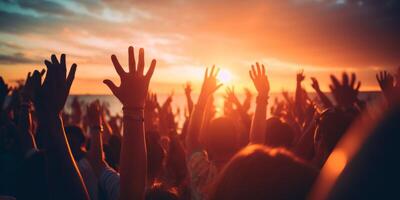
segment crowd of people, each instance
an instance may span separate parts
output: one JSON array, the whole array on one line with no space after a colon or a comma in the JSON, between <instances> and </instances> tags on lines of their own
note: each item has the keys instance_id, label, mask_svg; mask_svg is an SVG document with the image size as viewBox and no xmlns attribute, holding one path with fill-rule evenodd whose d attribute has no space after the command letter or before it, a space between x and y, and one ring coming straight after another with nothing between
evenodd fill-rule
<instances>
[{"instance_id":1,"label":"crowd of people","mask_svg":"<svg viewBox=\"0 0 400 200\"><path fill-rule=\"evenodd\" d=\"M257 62L249 68L249 76L257 92L255 98L247 89L245 101L240 101L233 88L227 87L224 99L223 116L215 118L214 93L223 86L217 80L219 69L214 66L206 69L198 99L193 101L191 84L187 84L184 90L187 102L186 109L186 119L182 128L178 129L176 118L171 106L172 96L160 105L157 95L149 92L149 84L156 67L156 60L152 60L146 72L144 60L144 50L140 48L138 60L135 59L133 46L128 48L129 64L128 71L124 70L114 54L110 57L120 80L119 87L109 80L103 81L122 105L123 116L110 114L107 107L98 100L85 104L75 98L71 105L71 112L65 112L64 108L78 66L74 64L67 70L66 55L62 54L58 59L56 55L45 61L46 69L29 73L24 84L11 88L0 77L0 103L1 107L0 132L0 199L76 199L109 200L124 199L168 200L275 199L306 199L321 169L341 138L368 104L359 98L360 83L354 74L343 73L342 77L331 76L331 99L320 89L317 78L312 77L312 87L317 95L315 99L311 99L303 85L306 77L303 72L298 72L295 96L283 91L283 100L269 99L270 89L267 67ZM376 78L389 106L395 103L392 97L392 91L400 91L400 69L394 76L385 71L377 74Z\"/></svg>"}]
</instances>

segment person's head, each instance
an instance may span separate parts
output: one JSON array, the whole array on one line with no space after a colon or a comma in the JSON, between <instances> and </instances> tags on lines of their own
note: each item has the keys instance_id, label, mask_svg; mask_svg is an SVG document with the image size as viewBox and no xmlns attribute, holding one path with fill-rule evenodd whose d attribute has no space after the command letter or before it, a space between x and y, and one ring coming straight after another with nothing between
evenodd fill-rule
<instances>
[{"instance_id":1,"label":"person's head","mask_svg":"<svg viewBox=\"0 0 400 200\"><path fill-rule=\"evenodd\" d=\"M219 160L224 159L228 159L238 151L240 147L240 133L235 123L232 119L225 117L221 117L215 119L211 121L208 127L205 131L202 139L205 147L208 153L212 159L217 159Z\"/></svg>"},{"instance_id":2,"label":"person's head","mask_svg":"<svg viewBox=\"0 0 400 200\"><path fill-rule=\"evenodd\" d=\"M228 199L233 200L250 199L254 200L275 199L305 199L317 175L317 171L296 157L285 149L272 149L265 146L257 145L251 145L243 149L232 158L218 176L212 188L209 196L211 200Z\"/></svg>"},{"instance_id":3,"label":"person's head","mask_svg":"<svg viewBox=\"0 0 400 200\"><path fill-rule=\"evenodd\" d=\"M333 109L328 109L323 112L320 116L317 122L317 126L314 135L314 146L316 155L320 165L322 165L333 150L339 140L349 127L355 118L357 114L357 112L349 110L347 111L337 108L331 108Z\"/></svg>"},{"instance_id":4,"label":"person's head","mask_svg":"<svg viewBox=\"0 0 400 200\"><path fill-rule=\"evenodd\" d=\"M85 151L86 139L82 129L78 126L73 125L69 126L66 126L65 129L66 134L68 141L70 147L73 155L76 160L80 160L81 156L82 158L82 153Z\"/></svg>"},{"instance_id":5,"label":"person's head","mask_svg":"<svg viewBox=\"0 0 400 200\"><path fill-rule=\"evenodd\" d=\"M294 140L295 134L293 130L290 126L290 125L286 123L281 121L279 118L273 117L269 118L266 122L266 126L265 143L267 146L274 147L280 147L291 148L293 144Z\"/></svg>"},{"instance_id":6,"label":"person's head","mask_svg":"<svg viewBox=\"0 0 400 200\"><path fill-rule=\"evenodd\" d=\"M148 171L148 179L150 180L149 185L152 181L160 176L163 169L163 165L165 157L165 151L162 147L160 140L161 138L158 132L153 131L150 131L146 132L146 143L147 151Z\"/></svg>"},{"instance_id":7,"label":"person's head","mask_svg":"<svg viewBox=\"0 0 400 200\"><path fill-rule=\"evenodd\" d=\"M146 191L145 200L179 200L179 196L177 190L173 188L166 188L161 184L154 184L151 188Z\"/></svg>"}]
</instances>

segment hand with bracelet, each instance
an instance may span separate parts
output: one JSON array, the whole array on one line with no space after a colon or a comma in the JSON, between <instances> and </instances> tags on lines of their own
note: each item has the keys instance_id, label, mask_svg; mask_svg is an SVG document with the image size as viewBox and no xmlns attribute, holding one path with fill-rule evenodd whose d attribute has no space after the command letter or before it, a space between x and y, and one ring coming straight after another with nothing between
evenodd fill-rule
<instances>
[{"instance_id":1,"label":"hand with bracelet","mask_svg":"<svg viewBox=\"0 0 400 200\"><path fill-rule=\"evenodd\" d=\"M256 106L254 116L251 124L250 133L250 143L257 144L263 144L265 139L266 114L270 88L268 78L265 73L265 69L264 65L260 65L259 63L256 63L256 69L254 65L251 66L252 69L248 72L258 93L256 100Z\"/></svg>"},{"instance_id":2,"label":"hand with bracelet","mask_svg":"<svg viewBox=\"0 0 400 200\"><path fill-rule=\"evenodd\" d=\"M134 48L130 46L128 50L129 60L129 71L125 72L114 54L111 57L112 62L120 78L121 83L118 88L111 80L104 80L104 82L123 105L124 121L123 126L124 134L122 140L122 145L120 155L120 173L121 177L120 186L120 199L143 199L144 197L146 176L147 172L147 166L145 140L144 119L144 108L150 80L153 74L156 64L156 60L152 60L150 67L146 74L144 74L144 49L139 49L139 59L137 64L134 55Z\"/></svg>"}]
</instances>

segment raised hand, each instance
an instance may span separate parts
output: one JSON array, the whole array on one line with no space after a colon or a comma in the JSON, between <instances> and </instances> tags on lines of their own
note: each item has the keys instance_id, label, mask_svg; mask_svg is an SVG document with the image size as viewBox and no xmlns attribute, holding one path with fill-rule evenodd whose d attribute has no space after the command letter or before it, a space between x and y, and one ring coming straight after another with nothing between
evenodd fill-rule
<instances>
[{"instance_id":1,"label":"raised hand","mask_svg":"<svg viewBox=\"0 0 400 200\"><path fill-rule=\"evenodd\" d=\"M263 144L265 136L264 134L266 125L266 120L267 116L266 114L268 101L268 97L270 88L268 79L265 73L265 69L264 65L259 66L259 63L256 63L257 71L253 65L250 67L252 68L249 72L250 77L252 80L254 85L258 91L258 95L256 101L256 106L255 111L251 125L250 131L250 135L249 142L255 144Z\"/></svg>"},{"instance_id":2,"label":"raised hand","mask_svg":"<svg viewBox=\"0 0 400 200\"><path fill-rule=\"evenodd\" d=\"M237 106L240 106L240 103L237 97L236 96L233 85L232 87L227 87L226 90L226 94L225 98L229 101L233 103Z\"/></svg>"},{"instance_id":3,"label":"raised hand","mask_svg":"<svg viewBox=\"0 0 400 200\"><path fill-rule=\"evenodd\" d=\"M312 85L311 83L312 88L316 91L320 91L320 89L318 81L315 77L311 77Z\"/></svg>"},{"instance_id":4,"label":"raised hand","mask_svg":"<svg viewBox=\"0 0 400 200\"><path fill-rule=\"evenodd\" d=\"M184 87L184 89L186 97L190 97L191 96L192 88L191 83L189 82L187 82Z\"/></svg>"},{"instance_id":5,"label":"raised hand","mask_svg":"<svg viewBox=\"0 0 400 200\"><path fill-rule=\"evenodd\" d=\"M0 109L3 105L4 101L11 89L8 85L9 84L6 84L1 76L0 77Z\"/></svg>"},{"instance_id":6,"label":"raised hand","mask_svg":"<svg viewBox=\"0 0 400 200\"><path fill-rule=\"evenodd\" d=\"M42 114L59 115L61 112L64 106L70 90L72 83L74 79L77 66L74 62L71 67L67 77L66 74L67 71L66 66L66 57L64 53L61 56L59 61L54 54L51 57L51 61L45 60L44 62L47 68L47 74L45 79L42 85L37 81L39 73L34 71L34 78L36 73L36 79L35 86L37 94L34 100L35 108Z\"/></svg>"},{"instance_id":7,"label":"raised hand","mask_svg":"<svg viewBox=\"0 0 400 200\"><path fill-rule=\"evenodd\" d=\"M87 104L86 111L86 116L89 127L91 128L95 126L99 126L101 125L101 121L102 111L101 106L99 100L95 100L97 101L94 101L88 105Z\"/></svg>"},{"instance_id":8,"label":"raised hand","mask_svg":"<svg viewBox=\"0 0 400 200\"><path fill-rule=\"evenodd\" d=\"M206 103L207 99L219 88L223 85L221 84L219 84L218 85L216 76L217 77L219 70L220 69L216 69L215 71L215 64L211 69L210 73L208 73L208 67L206 70L202 87L199 98L199 102L200 100L204 100L204 103Z\"/></svg>"},{"instance_id":9,"label":"raised hand","mask_svg":"<svg viewBox=\"0 0 400 200\"><path fill-rule=\"evenodd\" d=\"M300 70L302 71L298 72L296 77L297 83L300 83L305 79L304 70Z\"/></svg>"},{"instance_id":10,"label":"raised hand","mask_svg":"<svg viewBox=\"0 0 400 200\"><path fill-rule=\"evenodd\" d=\"M392 90L394 86L394 79L392 75L386 71L382 71L378 73L380 74L376 74L376 78L383 93L384 92L386 96L387 94L387 92L392 91Z\"/></svg>"},{"instance_id":11,"label":"raised hand","mask_svg":"<svg viewBox=\"0 0 400 200\"><path fill-rule=\"evenodd\" d=\"M265 73L265 69L264 65L262 65L260 66L258 62L256 63L257 71L254 66L253 64L251 67L252 68L249 72L250 78L251 78L256 89L258 93L258 96L268 97L270 88L268 79Z\"/></svg>"},{"instance_id":12,"label":"raised hand","mask_svg":"<svg viewBox=\"0 0 400 200\"><path fill-rule=\"evenodd\" d=\"M329 108L334 106L333 105L332 103L329 99L320 89L319 84L316 78L315 77L311 77L312 83L311 85L316 92L319 97L325 108Z\"/></svg>"},{"instance_id":13,"label":"raised hand","mask_svg":"<svg viewBox=\"0 0 400 200\"><path fill-rule=\"evenodd\" d=\"M152 61L149 69L144 76L144 49L140 47L139 54L139 59L137 65L134 55L134 50L133 46L128 48L129 60L129 72L125 72L114 54L110 57L116 70L120 78L121 82L120 86L118 87L111 81L107 79L103 81L110 89L114 95L118 98L125 108L138 108L143 109L145 104L145 100L148 92L149 83L154 71L156 65L156 61L154 58Z\"/></svg>"},{"instance_id":14,"label":"raised hand","mask_svg":"<svg viewBox=\"0 0 400 200\"><path fill-rule=\"evenodd\" d=\"M338 79L334 76L333 75L329 76L331 77L332 84L329 86L336 101L339 106L347 107L351 107L357 102L358 98L358 94L361 83L359 80L356 86L355 84L356 82L356 77L355 73L352 73L349 81L349 77L347 73L343 73L342 78L342 83L340 83Z\"/></svg>"}]
</instances>

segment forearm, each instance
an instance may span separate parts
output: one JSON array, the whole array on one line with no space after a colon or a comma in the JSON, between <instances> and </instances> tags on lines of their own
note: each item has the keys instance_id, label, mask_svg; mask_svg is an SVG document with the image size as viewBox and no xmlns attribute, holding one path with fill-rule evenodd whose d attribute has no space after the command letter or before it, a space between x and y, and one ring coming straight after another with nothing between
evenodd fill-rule
<instances>
[{"instance_id":1,"label":"forearm","mask_svg":"<svg viewBox=\"0 0 400 200\"><path fill-rule=\"evenodd\" d=\"M144 195L146 182L147 172L147 159L146 155L145 134L144 125L143 121L136 119L132 119L132 117L124 113L124 134L122 140L122 144L120 156L120 176L121 174L120 190L121 200L140 199L144 199ZM139 112L135 112L134 115L138 116L143 118L143 111Z\"/></svg>"},{"instance_id":2,"label":"forearm","mask_svg":"<svg viewBox=\"0 0 400 200\"><path fill-rule=\"evenodd\" d=\"M187 102L188 106L188 109L189 113L192 113L194 105L193 101L190 95L186 95Z\"/></svg>"},{"instance_id":3,"label":"forearm","mask_svg":"<svg viewBox=\"0 0 400 200\"><path fill-rule=\"evenodd\" d=\"M28 104L23 104L25 105L22 105L19 111L18 124L18 129L19 138L21 143L20 147L21 146L23 153L25 153L29 150L32 149L36 149L37 147L31 131L32 131L32 122L31 115L30 113Z\"/></svg>"},{"instance_id":4,"label":"forearm","mask_svg":"<svg viewBox=\"0 0 400 200\"><path fill-rule=\"evenodd\" d=\"M264 144L265 140L266 123L267 111L267 104L268 98L267 96L261 97L263 96L258 96L257 99L255 111L252 122L250 130L250 143L255 144Z\"/></svg>"},{"instance_id":5,"label":"forearm","mask_svg":"<svg viewBox=\"0 0 400 200\"><path fill-rule=\"evenodd\" d=\"M186 142L186 144L188 148L190 153L194 150L200 147L199 137L204 116L205 110L205 102L201 100L200 99L196 106L195 105L192 113L191 113L187 131Z\"/></svg>"},{"instance_id":6,"label":"forearm","mask_svg":"<svg viewBox=\"0 0 400 200\"><path fill-rule=\"evenodd\" d=\"M51 179L53 179L55 183L61 183L59 190L59 192L54 192L58 199L89 199L87 191L82 179L80 173L74 160L65 134L63 124L60 116L56 116L54 117L48 117L45 122L49 124L50 139L53 143L47 149L49 161L49 164L53 166L52 169L54 169Z\"/></svg>"}]
</instances>

